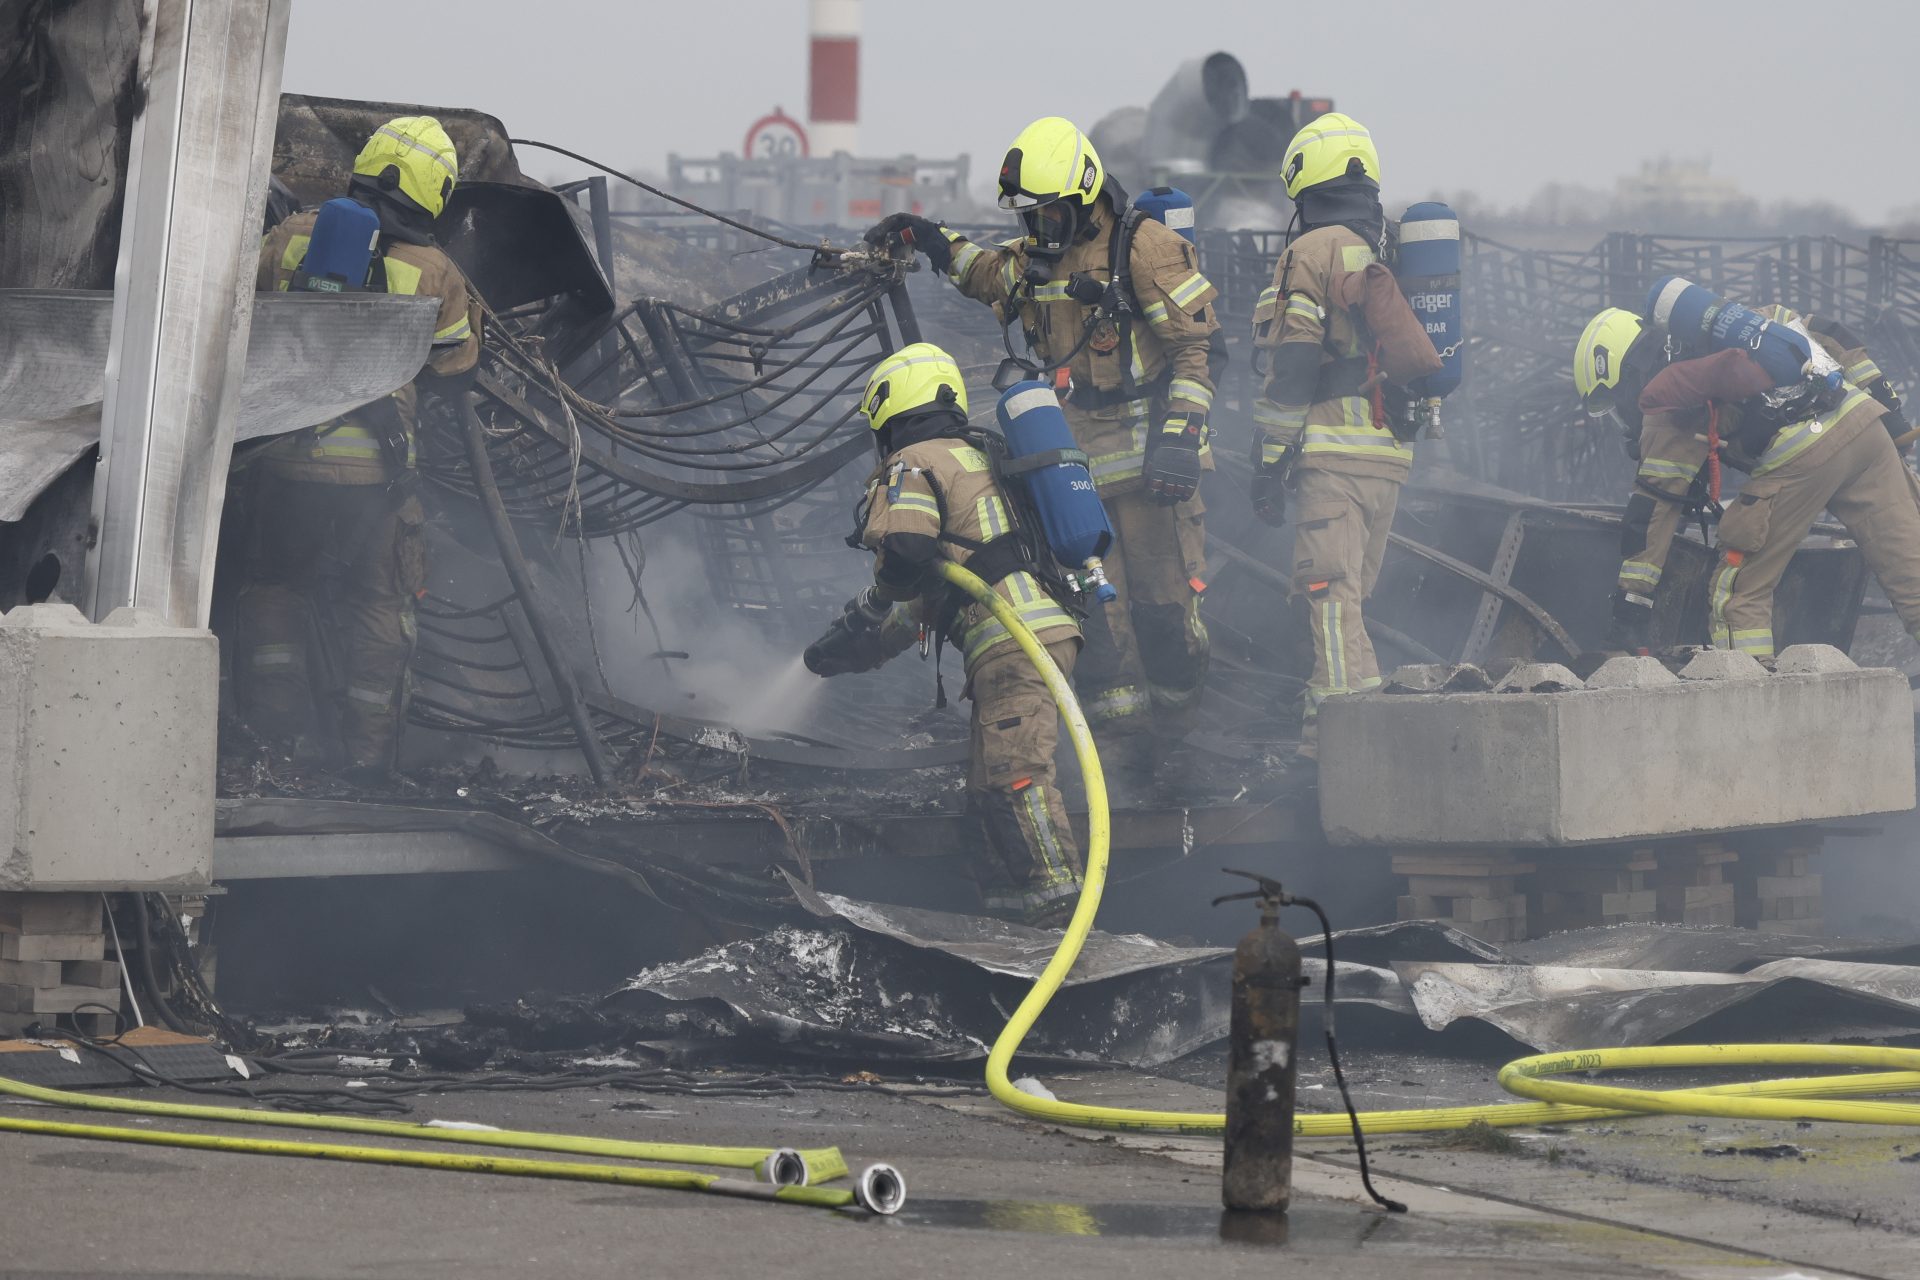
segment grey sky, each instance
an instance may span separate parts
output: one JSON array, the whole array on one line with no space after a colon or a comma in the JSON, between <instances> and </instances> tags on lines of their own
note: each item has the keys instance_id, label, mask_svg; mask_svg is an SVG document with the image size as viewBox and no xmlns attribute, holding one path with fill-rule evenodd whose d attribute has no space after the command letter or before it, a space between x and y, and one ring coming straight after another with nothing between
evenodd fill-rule
<instances>
[{"instance_id":1,"label":"grey sky","mask_svg":"<svg viewBox=\"0 0 1920 1280\"><path fill-rule=\"evenodd\" d=\"M1300 5L1271 0L1122 0L1040 3L1036 0L865 0L861 150L868 154L971 155L976 177L987 180L1013 133L1037 115L1066 114L1086 127L1112 107L1148 101L1181 59L1225 48L1243 61L1253 94L1323 93L1371 127L1381 151L1388 204L1469 188L1495 204L1514 204L1551 180L1608 188L1647 157L1702 158L1760 200L1829 199L1871 222L1920 202L1920 5L1908 0L1861 0L1835 7L1790 0L1609 0L1608 4L1480 1ZM290 92L476 107L501 117L515 134L559 143L612 163L660 169L668 152L702 156L737 150L748 123L776 104L805 117L806 0L295 0L284 86ZM537 176L573 175L527 153L522 163Z\"/></svg>"}]
</instances>

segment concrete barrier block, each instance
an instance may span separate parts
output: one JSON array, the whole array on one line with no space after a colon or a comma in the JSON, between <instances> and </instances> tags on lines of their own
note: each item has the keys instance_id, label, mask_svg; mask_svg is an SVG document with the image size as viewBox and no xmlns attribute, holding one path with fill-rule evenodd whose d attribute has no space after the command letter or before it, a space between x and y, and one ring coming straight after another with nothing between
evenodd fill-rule
<instances>
[{"instance_id":1,"label":"concrete barrier block","mask_svg":"<svg viewBox=\"0 0 1920 1280\"><path fill-rule=\"evenodd\" d=\"M0 890L94 890L126 887L199 888L210 883L218 690L218 641L205 630L175 628L144 611L118 610L104 623L94 625L69 604L21 606L0 616Z\"/></svg>"},{"instance_id":2,"label":"concrete barrier block","mask_svg":"<svg viewBox=\"0 0 1920 1280\"><path fill-rule=\"evenodd\" d=\"M1765 680L1769 673L1752 655L1733 650L1712 648L1700 650L1679 672L1681 680Z\"/></svg>"},{"instance_id":3,"label":"concrete barrier block","mask_svg":"<svg viewBox=\"0 0 1920 1280\"><path fill-rule=\"evenodd\" d=\"M1788 647L1778 655L1775 670L1777 674L1820 674L1859 669L1849 656L1836 647L1822 644L1802 644Z\"/></svg>"},{"instance_id":4,"label":"concrete barrier block","mask_svg":"<svg viewBox=\"0 0 1920 1280\"><path fill-rule=\"evenodd\" d=\"M1390 693L1425 693L1438 692L1443 688L1452 671L1452 667L1444 664L1409 664L1395 669L1386 680L1383 691Z\"/></svg>"},{"instance_id":5,"label":"concrete barrier block","mask_svg":"<svg viewBox=\"0 0 1920 1280\"><path fill-rule=\"evenodd\" d=\"M1586 684L1565 665L1554 663L1522 663L1513 667L1494 687L1495 692L1548 693L1563 692L1585 688Z\"/></svg>"},{"instance_id":6,"label":"concrete barrier block","mask_svg":"<svg viewBox=\"0 0 1920 1280\"><path fill-rule=\"evenodd\" d=\"M1643 688L1679 684L1679 678L1669 671L1658 659L1648 655L1620 655L1607 660L1588 677L1587 684L1588 688Z\"/></svg>"},{"instance_id":7,"label":"concrete barrier block","mask_svg":"<svg viewBox=\"0 0 1920 1280\"><path fill-rule=\"evenodd\" d=\"M1493 688L1494 681L1484 669L1473 663L1453 664L1409 664L1396 669L1388 678L1381 691L1392 693L1480 692Z\"/></svg>"},{"instance_id":8,"label":"concrete barrier block","mask_svg":"<svg viewBox=\"0 0 1920 1280\"><path fill-rule=\"evenodd\" d=\"M1320 816L1329 841L1341 845L1543 848L1796 824L1910 809L1915 804L1914 723L1905 675L1885 668L1770 677L1749 656L1733 652L1759 675L1577 690L1564 693L1352 695L1327 700L1320 713L1318 737ZM1739 767L1724 767L1737 750Z\"/></svg>"}]
</instances>

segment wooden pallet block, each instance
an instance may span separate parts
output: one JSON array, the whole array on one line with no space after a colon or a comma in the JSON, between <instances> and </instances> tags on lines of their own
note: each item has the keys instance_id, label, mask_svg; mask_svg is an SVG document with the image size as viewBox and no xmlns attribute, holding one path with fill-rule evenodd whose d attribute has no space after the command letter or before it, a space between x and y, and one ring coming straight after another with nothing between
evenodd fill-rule
<instances>
[{"instance_id":1,"label":"wooden pallet block","mask_svg":"<svg viewBox=\"0 0 1920 1280\"><path fill-rule=\"evenodd\" d=\"M0 932L0 960L41 961L102 960L106 953L106 935L102 932L21 934Z\"/></svg>"},{"instance_id":2,"label":"wooden pallet block","mask_svg":"<svg viewBox=\"0 0 1920 1280\"><path fill-rule=\"evenodd\" d=\"M120 1008L120 990L118 986L100 987L67 985L31 986L14 983L0 983L0 1012L23 1014L46 1014L72 1012L87 1004L100 1004L112 1009Z\"/></svg>"},{"instance_id":3,"label":"wooden pallet block","mask_svg":"<svg viewBox=\"0 0 1920 1280\"><path fill-rule=\"evenodd\" d=\"M0 891L0 933L27 935L96 933L104 930L102 898L98 893L88 892L47 893L24 891Z\"/></svg>"}]
</instances>

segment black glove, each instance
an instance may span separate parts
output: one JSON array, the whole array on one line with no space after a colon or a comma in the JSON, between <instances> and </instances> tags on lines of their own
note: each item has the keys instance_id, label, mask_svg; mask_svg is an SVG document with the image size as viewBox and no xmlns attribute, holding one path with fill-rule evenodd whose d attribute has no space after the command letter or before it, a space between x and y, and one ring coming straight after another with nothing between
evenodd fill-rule
<instances>
[{"instance_id":1,"label":"black glove","mask_svg":"<svg viewBox=\"0 0 1920 1280\"><path fill-rule=\"evenodd\" d=\"M929 219L914 214L902 212L889 215L869 229L863 237L866 242L877 247L894 244L903 244L924 254L933 268L944 274L950 269L954 242L949 240L943 228Z\"/></svg>"},{"instance_id":2,"label":"black glove","mask_svg":"<svg viewBox=\"0 0 1920 1280\"><path fill-rule=\"evenodd\" d=\"M841 616L835 619L824 634L804 651L803 660L809 671L824 677L873 670L884 664L892 654L880 629L891 612L892 604L879 596L871 587L845 604Z\"/></svg>"},{"instance_id":3,"label":"black glove","mask_svg":"<svg viewBox=\"0 0 1920 1280\"><path fill-rule=\"evenodd\" d=\"M1606 649L1639 653L1648 648L1653 604L1650 598L1623 590L1616 590L1612 598L1611 620L1604 645Z\"/></svg>"},{"instance_id":4,"label":"black glove","mask_svg":"<svg viewBox=\"0 0 1920 1280\"><path fill-rule=\"evenodd\" d=\"M1200 449L1206 438L1206 419L1204 414L1180 414L1170 415L1148 450L1144 468L1144 477L1147 489L1161 504L1172 505L1192 498L1198 487L1201 473Z\"/></svg>"},{"instance_id":5,"label":"black glove","mask_svg":"<svg viewBox=\"0 0 1920 1280\"><path fill-rule=\"evenodd\" d=\"M1276 469L1261 468L1256 470L1252 480L1251 497L1256 515L1264 523L1277 529L1285 524L1286 518L1287 490L1283 473Z\"/></svg>"}]
</instances>

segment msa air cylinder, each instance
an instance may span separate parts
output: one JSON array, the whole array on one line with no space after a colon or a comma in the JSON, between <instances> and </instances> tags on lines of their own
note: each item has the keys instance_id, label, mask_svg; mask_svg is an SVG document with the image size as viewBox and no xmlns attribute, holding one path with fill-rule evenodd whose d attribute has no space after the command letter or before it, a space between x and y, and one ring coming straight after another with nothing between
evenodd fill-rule
<instances>
[{"instance_id":1,"label":"msa air cylinder","mask_svg":"<svg viewBox=\"0 0 1920 1280\"><path fill-rule=\"evenodd\" d=\"M1107 581L1101 558L1112 545L1113 533L1091 476L1086 455L1076 444L1054 391L1042 382L1029 380L1013 384L998 401L997 418L1008 447L1008 473L1023 482L1040 517L1044 535L1056 559L1070 571L1076 571L1091 587L1102 605L1117 599L1117 590Z\"/></svg>"},{"instance_id":2,"label":"msa air cylinder","mask_svg":"<svg viewBox=\"0 0 1920 1280\"><path fill-rule=\"evenodd\" d=\"M375 211L350 198L341 197L326 201L319 209L304 257L290 284L293 290L304 292L362 292L367 288L380 223Z\"/></svg>"}]
</instances>

